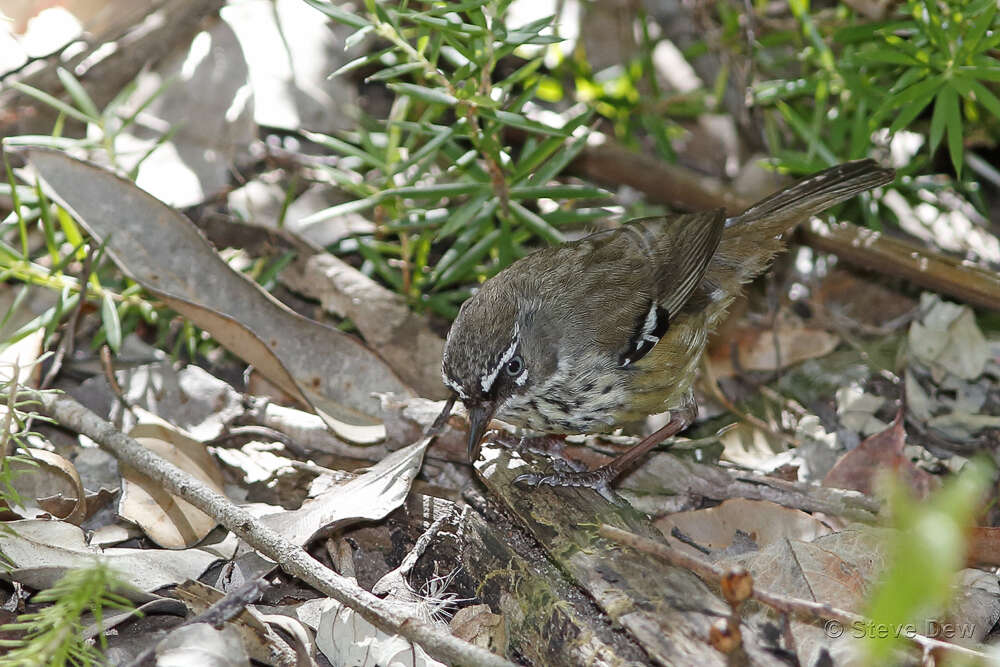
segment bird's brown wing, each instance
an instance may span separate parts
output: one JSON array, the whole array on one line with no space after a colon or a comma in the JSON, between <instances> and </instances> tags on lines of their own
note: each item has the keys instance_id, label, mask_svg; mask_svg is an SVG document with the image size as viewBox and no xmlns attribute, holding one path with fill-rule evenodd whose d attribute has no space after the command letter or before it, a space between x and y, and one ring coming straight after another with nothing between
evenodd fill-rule
<instances>
[{"instance_id":1,"label":"bird's brown wing","mask_svg":"<svg viewBox=\"0 0 1000 667\"><path fill-rule=\"evenodd\" d=\"M676 316L702 280L722 237L726 217L723 208L700 213L641 219L628 223L625 228L633 228L653 265L654 292L657 302L671 317Z\"/></svg>"}]
</instances>

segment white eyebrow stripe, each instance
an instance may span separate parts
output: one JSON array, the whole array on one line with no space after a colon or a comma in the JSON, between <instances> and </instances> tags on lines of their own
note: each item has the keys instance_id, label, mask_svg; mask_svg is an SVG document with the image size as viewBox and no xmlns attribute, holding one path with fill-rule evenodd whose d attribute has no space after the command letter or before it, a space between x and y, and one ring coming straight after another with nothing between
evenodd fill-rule
<instances>
[{"instance_id":1,"label":"white eyebrow stripe","mask_svg":"<svg viewBox=\"0 0 1000 667\"><path fill-rule=\"evenodd\" d=\"M446 375L442 374L442 377L444 384L456 392L460 398L464 400L468 398L468 396L465 392L463 388L459 383L452 380Z\"/></svg>"},{"instance_id":2,"label":"white eyebrow stripe","mask_svg":"<svg viewBox=\"0 0 1000 667\"><path fill-rule=\"evenodd\" d=\"M481 386L484 394L489 393L500 371L507 362L513 357L519 343L519 327L515 323L513 335L513 339L510 345L498 361L495 367L481 377Z\"/></svg>"}]
</instances>

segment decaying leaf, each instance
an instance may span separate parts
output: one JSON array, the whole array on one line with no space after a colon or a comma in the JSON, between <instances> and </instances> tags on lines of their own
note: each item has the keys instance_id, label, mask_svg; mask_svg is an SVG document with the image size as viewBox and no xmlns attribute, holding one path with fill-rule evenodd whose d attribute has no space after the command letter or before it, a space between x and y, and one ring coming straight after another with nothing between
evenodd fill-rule
<instances>
[{"instance_id":1,"label":"decaying leaf","mask_svg":"<svg viewBox=\"0 0 1000 667\"><path fill-rule=\"evenodd\" d=\"M294 652L281 637L270 628L262 618L262 614L254 609L252 605L248 605L228 623L238 631L249 657L260 662L271 663L276 654L288 655ZM220 591L198 581L187 581L176 588L173 593L182 600L195 615L203 614L208 608L223 598L224 594Z\"/></svg>"},{"instance_id":2,"label":"decaying leaf","mask_svg":"<svg viewBox=\"0 0 1000 667\"><path fill-rule=\"evenodd\" d=\"M792 538L807 541L832 532L830 528L810 514L766 501L739 499L731 499L709 509L680 512L657 519L653 524L665 535L672 546L697 557L704 557L702 553L672 536L672 532L675 528L702 547L715 551L722 551L732 546L738 530L758 549L778 540Z\"/></svg>"},{"instance_id":3,"label":"decaying leaf","mask_svg":"<svg viewBox=\"0 0 1000 667\"><path fill-rule=\"evenodd\" d=\"M418 645L413 644L401 636L388 634L376 628L359 614L332 599L328 599L323 606L318 623L316 641L317 647L335 665L351 665L355 667L374 667L385 665L396 667L443 667L443 663L434 660Z\"/></svg>"},{"instance_id":4,"label":"decaying leaf","mask_svg":"<svg viewBox=\"0 0 1000 667\"><path fill-rule=\"evenodd\" d=\"M254 366L283 389L318 410L336 432L348 439L370 440L380 408L372 393L390 391L409 395L412 391L373 353L350 336L296 314L223 261L189 220L127 181L99 167L55 151L30 147L20 152L39 175L46 194L68 209L97 240L104 243L119 268L198 326L209 331L216 340Z\"/></svg>"},{"instance_id":5,"label":"decaying leaf","mask_svg":"<svg viewBox=\"0 0 1000 667\"><path fill-rule=\"evenodd\" d=\"M122 518L135 522L154 542L167 549L183 549L200 542L217 524L216 520L197 509L188 502L169 493L160 484L132 468L122 465L123 489L118 511ZM134 427L129 434L145 447L198 479L217 492L223 493L223 479L218 464L202 444L164 423L142 423Z\"/></svg>"},{"instance_id":6,"label":"decaying leaf","mask_svg":"<svg viewBox=\"0 0 1000 667\"><path fill-rule=\"evenodd\" d=\"M408 493L412 482L420 468L430 438L424 438L409 446L391 453L363 474L341 484L336 485L305 502L300 509L261 517L261 522L279 532L295 544L304 545L319 534L337 529L349 522L361 520L379 520L401 505Z\"/></svg>"},{"instance_id":7,"label":"decaying leaf","mask_svg":"<svg viewBox=\"0 0 1000 667\"><path fill-rule=\"evenodd\" d=\"M208 623L197 623L181 627L167 635L156 647L156 666L161 667L189 667L196 665L207 667L250 667L250 660L244 647L239 632L228 623L218 630Z\"/></svg>"},{"instance_id":8,"label":"decaying leaf","mask_svg":"<svg viewBox=\"0 0 1000 667\"><path fill-rule=\"evenodd\" d=\"M837 487L857 490L869 495L876 491L876 482L881 474L896 474L911 490L919 498L924 498L940 484L937 478L925 471L916 467L903 452L906 438L901 410L892 424L886 429L869 437L854 449L843 455L826 476L823 481L824 486Z\"/></svg>"},{"instance_id":9,"label":"decaying leaf","mask_svg":"<svg viewBox=\"0 0 1000 667\"><path fill-rule=\"evenodd\" d=\"M114 570L120 581L144 591L151 591L190 579L197 579L219 557L195 548L176 551L152 549L111 548L102 550L89 547L85 543L83 530L66 522L46 520L21 520L4 524L9 530L0 531L0 550L14 566L9 578L37 589L49 588L69 569L91 566L96 559L102 561Z\"/></svg>"},{"instance_id":10,"label":"decaying leaf","mask_svg":"<svg viewBox=\"0 0 1000 667\"><path fill-rule=\"evenodd\" d=\"M68 460L53 452L30 447L28 451L34 463L25 463L15 462L10 466L15 473L13 485L27 506L11 508L23 518L38 518L45 514L78 525L84 520L87 514L86 494L79 476L74 465Z\"/></svg>"},{"instance_id":11,"label":"decaying leaf","mask_svg":"<svg viewBox=\"0 0 1000 667\"><path fill-rule=\"evenodd\" d=\"M920 309L924 316L911 324L908 336L908 348L911 354L937 372L939 380L941 373L949 373L964 379L974 379L982 373L989 356L989 347L977 325L971 308L943 301L936 294L924 293L921 297Z\"/></svg>"},{"instance_id":12,"label":"decaying leaf","mask_svg":"<svg viewBox=\"0 0 1000 667\"><path fill-rule=\"evenodd\" d=\"M836 349L840 342L840 337L825 330L806 326L800 322L780 325L774 329L758 327L743 327L732 331L723 339L718 340L710 349L708 357L714 377L726 377L736 374L736 363L742 370L755 371L772 371L787 367L805 360L824 356Z\"/></svg>"}]
</instances>

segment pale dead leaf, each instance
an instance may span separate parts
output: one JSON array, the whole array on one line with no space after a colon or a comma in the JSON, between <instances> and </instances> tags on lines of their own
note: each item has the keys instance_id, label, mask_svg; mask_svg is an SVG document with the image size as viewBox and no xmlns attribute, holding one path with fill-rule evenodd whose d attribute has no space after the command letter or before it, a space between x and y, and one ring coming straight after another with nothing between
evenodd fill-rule
<instances>
[{"instance_id":1,"label":"pale dead leaf","mask_svg":"<svg viewBox=\"0 0 1000 667\"><path fill-rule=\"evenodd\" d=\"M440 362L444 347L444 340L432 331L427 319L413 312L400 295L382 286L342 260L328 253L316 253L307 259L293 264L282 273L281 279L293 289L320 301L325 309L341 317L349 318L358 328L364 338L396 371L402 378L422 396L435 399L447 398L448 392L441 380Z\"/></svg>"},{"instance_id":2,"label":"pale dead leaf","mask_svg":"<svg viewBox=\"0 0 1000 667\"><path fill-rule=\"evenodd\" d=\"M112 568L123 582L145 591L151 591L190 579L197 579L219 557L197 549L171 550L113 548L101 550L89 547L85 543L83 530L66 522L46 520L22 520L5 523L10 530L0 531L0 550L14 566L9 578L38 589L49 587L70 569L88 567L97 559Z\"/></svg>"},{"instance_id":3,"label":"pale dead leaf","mask_svg":"<svg viewBox=\"0 0 1000 667\"><path fill-rule=\"evenodd\" d=\"M280 652L288 656L293 652L292 648L263 621L262 614L254 609L252 605L248 605L238 614L228 621L240 634L244 646L250 658L267 664L273 661L275 647L280 647ZM211 606L224 597L222 592L201 582L192 580L183 583L174 590L174 594L196 615L202 614Z\"/></svg>"},{"instance_id":4,"label":"pale dead leaf","mask_svg":"<svg viewBox=\"0 0 1000 667\"><path fill-rule=\"evenodd\" d=\"M923 316L911 324L908 334L908 350L918 359L932 368L939 382L944 371L964 379L974 379L982 373L989 356L989 347L975 320L975 316L971 308L944 301L934 294L923 293L920 305Z\"/></svg>"},{"instance_id":5,"label":"pale dead leaf","mask_svg":"<svg viewBox=\"0 0 1000 667\"><path fill-rule=\"evenodd\" d=\"M316 640L317 648L335 665L350 665L354 667L375 667L387 665L394 667L444 667L442 663L433 659L419 646L398 635L391 635L376 628L357 613L332 599L327 599L319 619Z\"/></svg>"},{"instance_id":6,"label":"pale dead leaf","mask_svg":"<svg viewBox=\"0 0 1000 667\"><path fill-rule=\"evenodd\" d=\"M376 425L379 406L372 393L388 391L409 395L413 392L374 354L352 337L292 312L247 277L228 266L186 218L122 178L96 166L55 151L38 148L18 149L39 175L46 193L70 211L97 240L105 243L109 254L122 271L254 366L288 392L314 407L337 433L366 443L383 428Z\"/></svg>"},{"instance_id":7,"label":"pale dead leaf","mask_svg":"<svg viewBox=\"0 0 1000 667\"><path fill-rule=\"evenodd\" d=\"M732 356L734 343L740 369L751 371L771 371L781 369L806 360L827 355L839 346L840 338L836 335L821 329L808 327L798 323L785 323L774 329L758 327L743 327L729 332L726 337L715 342L710 348L708 359L715 377L725 377L737 374Z\"/></svg>"},{"instance_id":8,"label":"pale dead leaf","mask_svg":"<svg viewBox=\"0 0 1000 667\"><path fill-rule=\"evenodd\" d=\"M24 508L16 506L11 509L24 518L38 518L43 514L48 514L58 519L79 525L86 517L87 512L86 495L84 488L74 465L68 460L56 453L31 447L28 451L35 463L12 462L11 467L15 474L13 486L27 504Z\"/></svg>"},{"instance_id":9,"label":"pale dead leaf","mask_svg":"<svg viewBox=\"0 0 1000 667\"><path fill-rule=\"evenodd\" d=\"M123 518L135 522L158 545L171 549L183 549L198 543L217 525L217 521L186 501L169 493L157 482L129 466L122 465L122 495L119 505L119 513ZM146 448L195 477L220 494L224 493L222 475L217 463L202 444L163 423L143 423L134 427L129 434Z\"/></svg>"},{"instance_id":10,"label":"pale dead leaf","mask_svg":"<svg viewBox=\"0 0 1000 667\"><path fill-rule=\"evenodd\" d=\"M227 624L220 630L207 623L198 623L177 628L156 645L156 667L191 667L195 665L202 667L250 667L250 660L242 643L240 634L232 625Z\"/></svg>"},{"instance_id":11,"label":"pale dead leaf","mask_svg":"<svg viewBox=\"0 0 1000 667\"><path fill-rule=\"evenodd\" d=\"M769 501L752 500L736 498L728 500L713 508L675 513L655 520L654 524L667 538L672 547L698 557L705 556L697 550L671 536L671 531L675 528L701 546L717 551L726 550L733 542L736 531L740 531L761 548L773 542L790 538L808 541L832 532L830 528L814 517L799 510L787 508Z\"/></svg>"},{"instance_id":12,"label":"pale dead leaf","mask_svg":"<svg viewBox=\"0 0 1000 667\"><path fill-rule=\"evenodd\" d=\"M262 517L261 522L277 531L295 544L303 546L320 533L335 530L349 522L381 519L400 506L408 494L413 480L421 466L429 438L424 438L409 446L391 453L365 473L336 486L305 502L300 509Z\"/></svg>"}]
</instances>

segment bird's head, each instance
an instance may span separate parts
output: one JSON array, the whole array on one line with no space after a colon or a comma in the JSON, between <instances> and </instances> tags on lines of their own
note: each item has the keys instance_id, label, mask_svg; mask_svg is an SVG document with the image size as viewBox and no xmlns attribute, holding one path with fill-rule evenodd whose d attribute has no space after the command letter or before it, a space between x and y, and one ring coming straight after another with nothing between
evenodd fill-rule
<instances>
[{"instance_id":1,"label":"bird's head","mask_svg":"<svg viewBox=\"0 0 1000 667\"><path fill-rule=\"evenodd\" d=\"M527 297L516 289L516 284L496 280L485 283L477 294L464 303L448 334L443 354L442 375L444 383L456 393L467 409L470 424L468 446L470 461L478 456L480 441L493 415L510 398L530 392L556 365L556 346L552 344L552 336L540 326L543 319Z\"/></svg>"}]
</instances>

